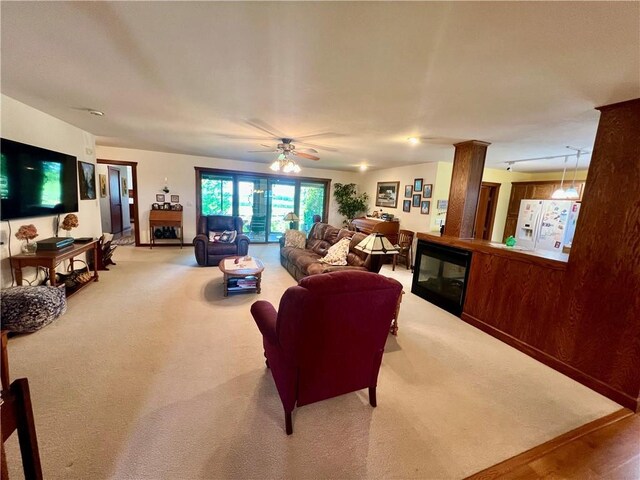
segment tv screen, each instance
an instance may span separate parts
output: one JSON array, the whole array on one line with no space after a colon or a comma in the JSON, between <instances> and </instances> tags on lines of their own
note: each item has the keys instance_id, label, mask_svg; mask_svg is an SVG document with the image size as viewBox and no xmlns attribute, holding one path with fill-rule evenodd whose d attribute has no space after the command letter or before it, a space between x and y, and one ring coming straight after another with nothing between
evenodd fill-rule
<instances>
[{"instance_id":1,"label":"tv screen","mask_svg":"<svg viewBox=\"0 0 640 480\"><path fill-rule=\"evenodd\" d=\"M0 216L2 220L54 215L78 211L77 176L76 157L5 139L0 139Z\"/></svg>"}]
</instances>

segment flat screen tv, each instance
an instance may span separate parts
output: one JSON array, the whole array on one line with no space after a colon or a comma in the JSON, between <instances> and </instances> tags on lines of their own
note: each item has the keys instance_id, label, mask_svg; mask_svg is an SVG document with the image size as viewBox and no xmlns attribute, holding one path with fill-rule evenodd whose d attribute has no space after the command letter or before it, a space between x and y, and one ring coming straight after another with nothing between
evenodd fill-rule
<instances>
[{"instance_id":1,"label":"flat screen tv","mask_svg":"<svg viewBox=\"0 0 640 480\"><path fill-rule=\"evenodd\" d=\"M0 139L0 214L1 220L6 220L54 215L78 211L77 174L76 157L69 155L5 139Z\"/></svg>"}]
</instances>

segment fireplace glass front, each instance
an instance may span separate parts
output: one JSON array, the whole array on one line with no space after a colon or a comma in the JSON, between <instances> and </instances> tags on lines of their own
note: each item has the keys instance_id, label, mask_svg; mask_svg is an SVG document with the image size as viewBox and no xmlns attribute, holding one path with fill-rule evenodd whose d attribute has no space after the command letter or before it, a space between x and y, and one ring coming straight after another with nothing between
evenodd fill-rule
<instances>
[{"instance_id":1,"label":"fireplace glass front","mask_svg":"<svg viewBox=\"0 0 640 480\"><path fill-rule=\"evenodd\" d=\"M413 293L444 309L457 316L461 315L464 302L465 290L471 258L471 252L455 248L420 240L417 245L417 249L412 288Z\"/></svg>"}]
</instances>

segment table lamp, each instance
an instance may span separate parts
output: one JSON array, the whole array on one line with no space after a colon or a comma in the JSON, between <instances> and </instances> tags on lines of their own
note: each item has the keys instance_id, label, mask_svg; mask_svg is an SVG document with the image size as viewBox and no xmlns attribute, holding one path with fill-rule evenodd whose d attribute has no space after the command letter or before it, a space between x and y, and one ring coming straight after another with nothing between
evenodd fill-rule
<instances>
[{"instance_id":1,"label":"table lamp","mask_svg":"<svg viewBox=\"0 0 640 480\"><path fill-rule=\"evenodd\" d=\"M399 253L397 249L383 234L378 232L370 234L357 245L353 248L368 254L371 255L370 271L378 274L380 270L386 255L393 255Z\"/></svg>"},{"instance_id":2,"label":"table lamp","mask_svg":"<svg viewBox=\"0 0 640 480\"><path fill-rule=\"evenodd\" d=\"M294 212L290 212L285 215L284 220L290 222L289 225L290 229L294 229L295 221L296 223L299 219L299 218Z\"/></svg>"}]
</instances>

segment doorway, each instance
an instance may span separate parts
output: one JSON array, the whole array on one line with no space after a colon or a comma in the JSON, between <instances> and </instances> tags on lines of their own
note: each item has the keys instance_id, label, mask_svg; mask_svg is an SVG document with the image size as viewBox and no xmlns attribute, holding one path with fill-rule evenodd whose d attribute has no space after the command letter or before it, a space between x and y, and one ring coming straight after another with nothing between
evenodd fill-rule
<instances>
[{"instance_id":1,"label":"doorway","mask_svg":"<svg viewBox=\"0 0 640 480\"><path fill-rule=\"evenodd\" d=\"M130 218L130 222L135 244L135 246L140 246L140 236L138 202L138 195L137 162L124 161L101 159L97 159L97 163L107 167L106 177L108 175L106 188L111 189L111 175L110 171L114 166L113 170L119 171L120 175L118 186L120 193L121 212L125 210ZM101 186L100 201L106 200L103 195L102 187ZM111 222L114 217L110 216ZM123 174L126 170L127 174Z\"/></svg>"},{"instance_id":2,"label":"doorway","mask_svg":"<svg viewBox=\"0 0 640 480\"><path fill-rule=\"evenodd\" d=\"M474 238L477 239L491 240L496 212L500 183L486 182L482 182L479 194L478 204L474 229Z\"/></svg>"},{"instance_id":3,"label":"doorway","mask_svg":"<svg viewBox=\"0 0 640 480\"><path fill-rule=\"evenodd\" d=\"M122 200L122 194L120 186L120 170L109 166L108 169L109 195L109 199L111 223L111 233L115 235L122 233L123 229Z\"/></svg>"}]
</instances>

